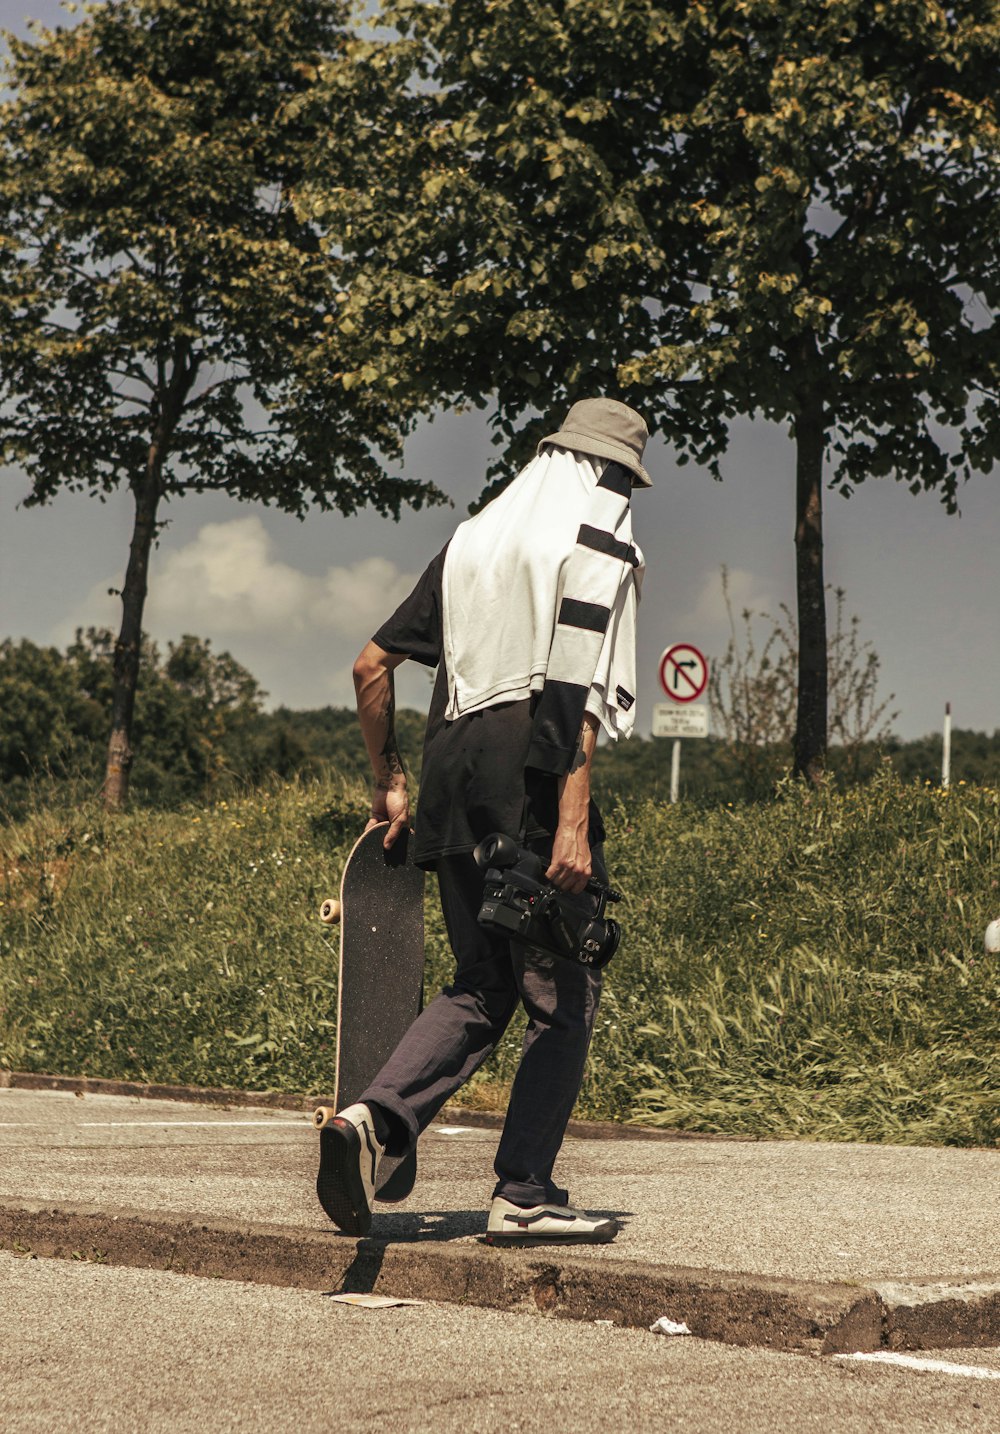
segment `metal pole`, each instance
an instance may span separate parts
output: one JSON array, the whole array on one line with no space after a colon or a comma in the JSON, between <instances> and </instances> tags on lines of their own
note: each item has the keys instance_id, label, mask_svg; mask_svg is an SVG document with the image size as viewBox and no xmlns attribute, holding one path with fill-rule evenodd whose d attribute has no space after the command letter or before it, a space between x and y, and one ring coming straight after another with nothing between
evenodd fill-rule
<instances>
[{"instance_id":1,"label":"metal pole","mask_svg":"<svg viewBox=\"0 0 1000 1434\"><path fill-rule=\"evenodd\" d=\"M681 743L680 739L675 739L673 743L671 767L670 803L676 803L679 798L679 786Z\"/></svg>"},{"instance_id":2,"label":"metal pole","mask_svg":"<svg viewBox=\"0 0 1000 1434\"><path fill-rule=\"evenodd\" d=\"M951 706L949 701L945 708L943 739L942 774L941 782L944 789L948 789L950 781L951 743Z\"/></svg>"}]
</instances>

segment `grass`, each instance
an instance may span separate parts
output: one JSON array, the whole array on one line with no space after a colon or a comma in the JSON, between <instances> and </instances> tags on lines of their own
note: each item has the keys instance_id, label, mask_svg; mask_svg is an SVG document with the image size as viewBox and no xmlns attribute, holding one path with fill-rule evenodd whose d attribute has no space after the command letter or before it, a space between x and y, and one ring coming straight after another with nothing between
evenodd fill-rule
<instances>
[{"instance_id":1,"label":"grass","mask_svg":"<svg viewBox=\"0 0 1000 1434\"><path fill-rule=\"evenodd\" d=\"M846 793L810 793L789 782L772 804L704 807L647 802L607 812L611 877L627 894L618 914L627 934L608 974L578 1114L756 1136L1000 1145L1000 965L982 957L982 932L1000 909L1000 793L984 788L903 785L886 770L874 782ZM111 820L94 806L42 808L0 837L0 1067L134 1079L330 1093L334 1069L337 937L316 919L320 901L336 889L343 860L363 824L367 794L359 784L280 784L247 798L170 813L143 812ZM519 1053L522 1027L515 1024L460 1098L479 1108L502 1108ZM428 993L448 979L450 958L432 881L428 883Z\"/></svg>"}]
</instances>

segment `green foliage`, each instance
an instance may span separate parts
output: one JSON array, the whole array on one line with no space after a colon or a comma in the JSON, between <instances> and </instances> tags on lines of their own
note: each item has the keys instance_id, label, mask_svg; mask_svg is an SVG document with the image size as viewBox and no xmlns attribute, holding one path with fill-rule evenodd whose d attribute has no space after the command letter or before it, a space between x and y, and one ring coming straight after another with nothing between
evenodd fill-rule
<instances>
[{"instance_id":1,"label":"green foliage","mask_svg":"<svg viewBox=\"0 0 1000 1434\"><path fill-rule=\"evenodd\" d=\"M1000 448L1000 137L996 97L1000 20L995 0L948 6L875 0L698 0L694 3L520 0L382 0L380 19L396 36L357 45L325 71L316 98L329 108L360 69L372 77L354 114L354 172L327 176L327 150L316 147L300 206L346 255L347 299L327 339L333 349L373 323L384 342L342 375L344 387L489 406L504 455L493 467L496 492L533 448L539 410L554 425L571 400L602 392L633 403L685 461L693 457L718 477L735 414L757 415L786 424L796 444L795 525L799 643L795 767L818 782L827 750L822 509L823 470L845 494L866 478L892 476L916 490L935 489L951 510L969 473L991 471Z\"/></svg>"},{"instance_id":2,"label":"green foliage","mask_svg":"<svg viewBox=\"0 0 1000 1434\"><path fill-rule=\"evenodd\" d=\"M54 648L40 648L26 639L16 644L7 638L0 646L0 783L8 796L12 785L48 769L63 771L90 745L100 739L106 718L101 706L82 685L74 665Z\"/></svg>"},{"instance_id":3,"label":"green foliage","mask_svg":"<svg viewBox=\"0 0 1000 1434\"><path fill-rule=\"evenodd\" d=\"M266 695L255 678L227 652L213 653L209 640L187 635L167 645L167 657L144 635L134 728L139 751L133 772L133 795L143 805L167 808L191 800L212 800L267 783L273 779L329 777L364 783L370 781L370 764L354 709L328 707L313 711L261 710ZM0 819L18 819L50 798L63 802L72 790L91 796L100 783L105 735L112 701L114 639L107 630L80 631L65 654L24 641L0 643ZM405 709L397 713L396 724L408 771L419 781L425 716Z\"/></svg>"},{"instance_id":4,"label":"green foliage","mask_svg":"<svg viewBox=\"0 0 1000 1434\"><path fill-rule=\"evenodd\" d=\"M209 795L232 784L234 771L243 769L265 695L254 678L227 653L213 654L208 641L188 635L169 645L166 659L150 641L143 639L142 678L136 709L135 732L141 749L133 775L137 795L147 802L168 805ZM99 786L103 765L103 745L111 705L113 636L106 630L80 631L64 656L54 648L42 649L28 641L0 643L0 803L7 814L21 814L36 800L35 781L66 782L92 792Z\"/></svg>"},{"instance_id":5,"label":"green foliage","mask_svg":"<svg viewBox=\"0 0 1000 1434\"><path fill-rule=\"evenodd\" d=\"M23 39L7 35L9 99L0 107L0 393L4 402L0 457L23 464L32 480L30 502L48 502L62 486L97 491L153 480L160 497L213 488L301 514L309 503L350 512L369 502L385 514L438 496L431 486L388 478L378 455L402 451L399 407L367 390L349 396L315 357L340 292L337 257L322 246L313 226L296 218L293 202L306 148L319 137L296 105L315 85L320 63L343 47L346 5L337 0L116 0L89 6L77 25Z\"/></svg>"},{"instance_id":6,"label":"green foliage","mask_svg":"<svg viewBox=\"0 0 1000 1434\"><path fill-rule=\"evenodd\" d=\"M790 744L765 745L757 754L750 772L738 753L721 737L685 741L682 751L681 798L701 806L740 801L770 801L788 775L793 761ZM942 767L942 737L939 732L906 742L895 736L849 748L835 746L830 749L827 779L832 788L843 793L869 783L887 766L904 782L939 785ZM649 796L666 802L670 788L670 744L669 740L634 738L627 744L600 747L594 760L593 783L599 805L610 810L616 802L640 802ZM991 735L970 730L952 729L951 783L1000 787L1000 728Z\"/></svg>"},{"instance_id":7,"label":"green foliage","mask_svg":"<svg viewBox=\"0 0 1000 1434\"><path fill-rule=\"evenodd\" d=\"M632 813L615 858L631 873L628 950L616 973L615 1002L605 1016L619 1022L631 1069L642 1068L643 1089L627 1081L626 1101L633 1116L696 1129L985 1144L1000 1140L1000 1071L997 1064L1000 977L996 963L982 958L982 933L999 900L998 793L963 788L951 793L903 786L886 771L873 785L839 796L789 787L770 808L719 808L693 825L682 809L648 808ZM641 857L653 838L664 855L659 869Z\"/></svg>"},{"instance_id":8,"label":"green foliage","mask_svg":"<svg viewBox=\"0 0 1000 1434\"><path fill-rule=\"evenodd\" d=\"M233 754L233 771L242 783L267 783L274 775L287 780L294 778L335 778L367 785L371 780L371 765L361 734L356 710L330 707L313 710L295 711L282 708L256 716L241 752ZM412 780L419 781L426 716L418 712L402 708L395 713L395 728L406 769Z\"/></svg>"},{"instance_id":9,"label":"green foliage","mask_svg":"<svg viewBox=\"0 0 1000 1434\"><path fill-rule=\"evenodd\" d=\"M609 814L611 875L624 891L625 940L608 973L579 1113L727 1133L983 1145L1000 1143L1000 967L982 956L982 932L1000 904L1000 794L961 786L949 793L901 783L886 769L872 785L844 794L789 784L772 804L699 807L644 801ZM277 784L248 798L110 821L94 806L50 808L0 835L0 1066L143 1079L331 1093L334 1064L337 938L316 919L368 810L364 786ZM463 1098L478 1105L501 1105L518 1057L521 1032L513 1027ZM428 992L448 979L450 962L438 905L428 883Z\"/></svg>"},{"instance_id":10,"label":"green foliage","mask_svg":"<svg viewBox=\"0 0 1000 1434\"><path fill-rule=\"evenodd\" d=\"M27 504L48 502L64 487L104 494L126 483L134 499L135 521L124 579L104 795L111 810L125 805L133 763L133 719L149 561L163 501L206 489L262 501L303 517L310 505L351 513L368 504L398 518L403 504L445 501L437 487L387 475L385 459L398 459L411 413L386 391L350 390L334 380L345 359L323 343L342 292L339 258L295 207L305 156L322 133L332 174L338 152L336 115L320 128L299 101L315 86L321 64L344 46L347 0L111 0L85 7L84 19L68 30L38 30L30 42L6 35L10 55L4 77L11 96L0 108L0 461L22 464L31 482ZM365 332L350 347L355 364L364 350Z\"/></svg>"},{"instance_id":11,"label":"green foliage","mask_svg":"<svg viewBox=\"0 0 1000 1434\"><path fill-rule=\"evenodd\" d=\"M336 940L317 921L318 904L336 885L342 861L363 824L363 794L341 787L323 793L278 787L247 800L150 818L148 814L108 819L94 803L72 810L43 812L22 828L8 829L3 846L3 942L0 983L1 1062L36 1066L68 1064L87 1071L167 1071L182 1081L254 1084L284 1080L293 1088L327 1088L332 1084L336 999Z\"/></svg>"},{"instance_id":12,"label":"green foliage","mask_svg":"<svg viewBox=\"0 0 1000 1434\"><path fill-rule=\"evenodd\" d=\"M951 782L1000 787L1000 728L991 735L967 729L953 729L951 743ZM897 738L886 739L883 752L903 781L938 779L941 773L943 740L941 733L933 733L915 741L903 742Z\"/></svg>"},{"instance_id":13,"label":"green foliage","mask_svg":"<svg viewBox=\"0 0 1000 1434\"><path fill-rule=\"evenodd\" d=\"M845 489L867 477L892 474L914 487L936 487L949 505L964 474L990 470L1000 441L998 308L1000 153L995 81L1000 51L1000 17L992 0L951 7L866 0L609 5L606 0L576 0L572 5L482 0L385 0L380 17L401 36L356 45L326 70L315 99L329 106L360 68L367 76L351 136L355 175L326 176L327 150L316 149L302 203L352 259L350 291L329 341L373 321L386 340L381 353L343 376L350 387L401 388L495 404L498 436L520 456L523 421L592 391L611 392L640 407L679 450L716 469L735 412L796 422L809 409L826 438L836 484Z\"/></svg>"},{"instance_id":14,"label":"green foliage","mask_svg":"<svg viewBox=\"0 0 1000 1434\"><path fill-rule=\"evenodd\" d=\"M274 780L332 778L368 784L371 769L353 708L261 711L265 695L254 677L228 653L214 654L208 641L188 635L168 645L166 657L145 637L136 713L137 758L133 783L138 802L155 808L231 796ZM0 815L10 820L51 799L64 802L72 789L91 795L98 785L113 681L110 633L91 630L79 634L65 654L24 641L0 643ZM684 742L681 774L681 796L702 805L740 799L769 800L792 762L786 715L784 727L758 732L758 744L748 756L730 735ZM670 742L634 737L629 743L599 745L592 770L595 795L602 810L652 797L666 801L669 791ZM877 738L837 745L830 750L830 777L841 790L871 778L886 760L903 780L938 781L941 770L941 734L906 742L884 732ZM957 729L952 733L952 781L1000 786L1000 736ZM397 732L408 772L419 785L425 716L405 708L396 714Z\"/></svg>"}]
</instances>

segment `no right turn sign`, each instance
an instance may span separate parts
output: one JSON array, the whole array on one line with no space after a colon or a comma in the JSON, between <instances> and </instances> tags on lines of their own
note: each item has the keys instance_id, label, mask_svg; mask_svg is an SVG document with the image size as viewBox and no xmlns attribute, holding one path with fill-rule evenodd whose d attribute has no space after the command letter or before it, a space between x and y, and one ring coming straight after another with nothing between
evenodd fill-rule
<instances>
[{"instance_id":1,"label":"no right turn sign","mask_svg":"<svg viewBox=\"0 0 1000 1434\"><path fill-rule=\"evenodd\" d=\"M695 701L704 691L708 681L708 662L700 650L690 643L675 643L668 647L661 656L659 671L661 685L668 698L677 703L689 703Z\"/></svg>"}]
</instances>

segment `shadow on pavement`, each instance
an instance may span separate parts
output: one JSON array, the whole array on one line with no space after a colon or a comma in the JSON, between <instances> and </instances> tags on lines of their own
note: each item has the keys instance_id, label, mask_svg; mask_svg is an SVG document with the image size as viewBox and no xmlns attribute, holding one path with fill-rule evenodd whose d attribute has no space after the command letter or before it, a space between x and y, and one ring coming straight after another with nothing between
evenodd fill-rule
<instances>
[{"instance_id":1,"label":"shadow on pavement","mask_svg":"<svg viewBox=\"0 0 1000 1434\"><path fill-rule=\"evenodd\" d=\"M480 1208L461 1211L431 1212L406 1212L386 1213L376 1208L370 1235L359 1243L359 1249L368 1245L445 1243L486 1234L488 1212ZM608 1210L592 1210L590 1213L603 1219L616 1219L624 1229L634 1217L634 1211ZM328 1232L343 1239L356 1239L343 1233L330 1226Z\"/></svg>"}]
</instances>

